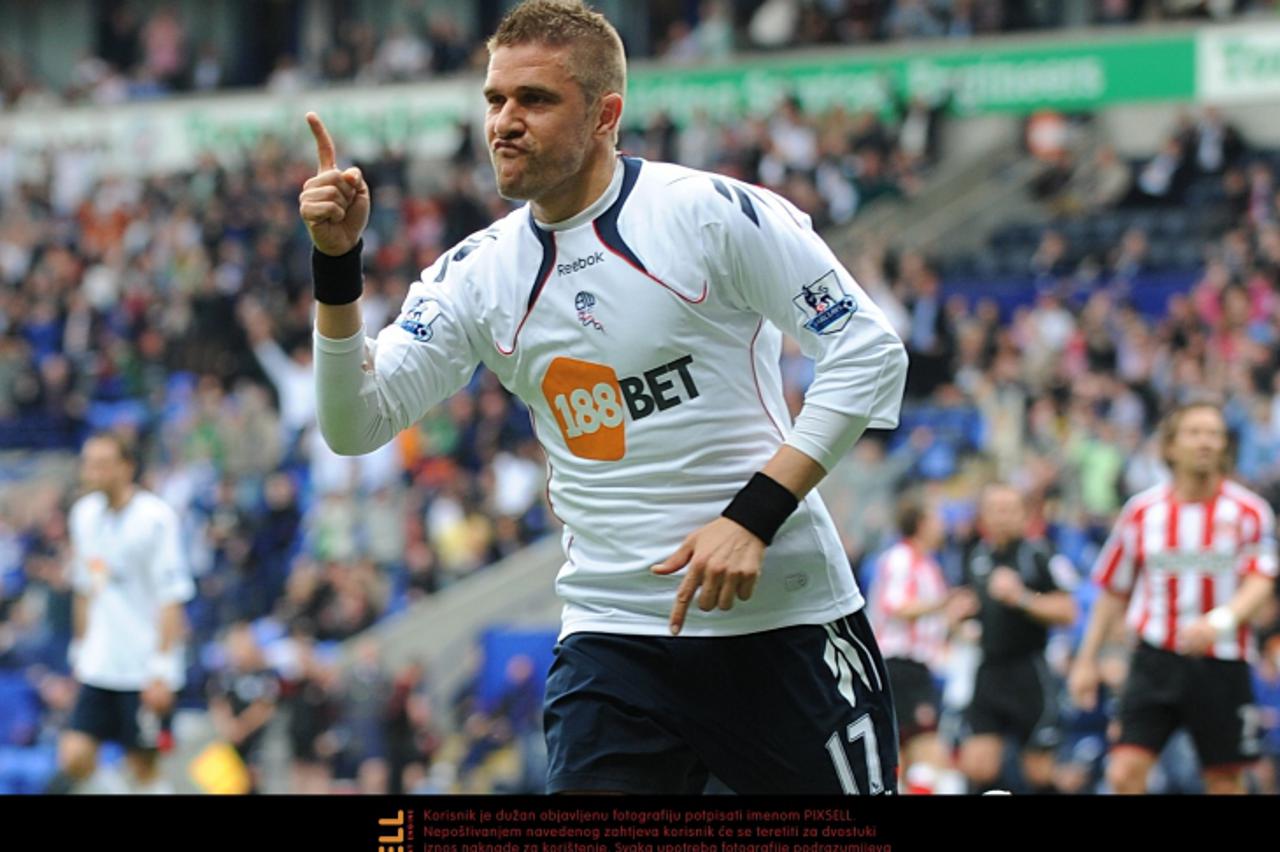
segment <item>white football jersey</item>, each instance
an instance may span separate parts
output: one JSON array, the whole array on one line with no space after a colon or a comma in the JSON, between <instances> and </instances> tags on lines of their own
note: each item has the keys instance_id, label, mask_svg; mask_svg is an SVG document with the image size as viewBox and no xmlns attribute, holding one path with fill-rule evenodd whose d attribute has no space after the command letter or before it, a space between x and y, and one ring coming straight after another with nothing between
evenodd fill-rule
<instances>
[{"instance_id":1,"label":"white football jersey","mask_svg":"<svg viewBox=\"0 0 1280 852\"><path fill-rule=\"evenodd\" d=\"M150 681L149 664L158 646L160 613L163 605L191 600L195 590L183 555L179 520L173 509L156 495L139 488L118 512L111 509L103 492L92 492L75 501L69 516L69 530L72 547L72 581L74 590L88 598L87 623L74 673L78 681L105 689L140 690Z\"/></svg>"},{"instance_id":2,"label":"white football jersey","mask_svg":"<svg viewBox=\"0 0 1280 852\"><path fill-rule=\"evenodd\" d=\"M828 450L808 437L792 434L779 369L781 332L792 335L817 365L805 404L884 428L896 426L905 378L906 354L893 329L795 207L767 190L679 166L622 157L610 191L580 215L550 226L535 222L528 204L446 253L411 288L399 318L370 343L361 334L342 342L317 336L317 362L362 348L367 366L359 387L319 386L322 415L331 392L336 419L359 421L360 435L344 452L384 443L464 385L481 362L528 406L549 460L549 497L564 526L565 561L555 585L565 604L562 636L577 631L665 635L681 573L656 577L649 568L672 554L686 535L716 518L741 487L770 459L784 440L829 465ZM815 490L783 525L769 548L753 598L726 611L690 610L682 636L731 635L834 620L864 605L833 523Z\"/></svg>"}]
</instances>

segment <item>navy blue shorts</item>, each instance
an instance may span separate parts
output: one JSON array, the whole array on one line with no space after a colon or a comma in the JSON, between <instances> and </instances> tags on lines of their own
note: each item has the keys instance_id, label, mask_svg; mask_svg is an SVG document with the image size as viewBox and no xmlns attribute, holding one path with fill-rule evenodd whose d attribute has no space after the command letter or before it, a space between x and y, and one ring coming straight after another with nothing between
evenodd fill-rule
<instances>
[{"instance_id":1,"label":"navy blue shorts","mask_svg":"<svg viewBox=\"0 0 1280 852\"><path fill-rule=\"evenodd\" d=\"M604 791L640 794L700 794L711 774L736 793L853 794L897 792L898 738L888 677L866 615L859 612L826 625L796 626L733 637L695 638L574 633L558 644L548 677L545 721L549 763L547 792Z\"/></svg>"},{"instance_id":2,"label":"navy blue shorts","mask_svg":"<svg viewBox=\"0 0 1280 852\"><path fill-rule=\"evenodd\" d=\"M158 717L141 703L141 692L109 690L85 684L80 684L78 697L68 725L69 729L85 733L99 741L114 741L131 750L153 750L163 748L170 738L171 716Z\"/></svg>"}]
</instances>

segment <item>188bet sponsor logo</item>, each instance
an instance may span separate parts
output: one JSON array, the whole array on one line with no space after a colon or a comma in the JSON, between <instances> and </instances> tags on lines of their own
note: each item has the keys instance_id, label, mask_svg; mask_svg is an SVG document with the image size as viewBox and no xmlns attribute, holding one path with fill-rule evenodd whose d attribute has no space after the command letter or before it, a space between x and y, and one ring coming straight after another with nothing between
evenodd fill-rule
<instances>
[{"instance_id":1,"label":"188bet sponsor logo","mask_svg":"<svg viewBox=\"0 0 1280 852\"><path fill-rule=\"evenodd\" d=\"M694 359L689 354L644 371L641 375L619 378L611 366L561 356L553 361L542 381L542 390L569 449L576 457L613 462L626 454L625 421L637 421L672 408L700 395L690 369Z\"/></svg>"}]
</instances>

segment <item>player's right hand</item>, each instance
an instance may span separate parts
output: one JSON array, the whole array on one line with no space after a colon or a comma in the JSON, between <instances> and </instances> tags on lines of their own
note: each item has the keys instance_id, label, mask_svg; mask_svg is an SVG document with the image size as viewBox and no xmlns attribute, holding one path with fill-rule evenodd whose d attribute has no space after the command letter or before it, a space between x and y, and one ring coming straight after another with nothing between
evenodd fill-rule
<instances>
[{"instance_id":1,"label":"player's right hand","mask_svg":"<svg viewBox=\"0 0 1280 852\"><path fill-rule=\"evenodd\" d=\"M313 112L308 112L306 118L316 143L318 163L318 174L305 182L299 197L299 210L314 245L322 253L334 256L344 255L354 248L368 222L370 213L370 196L369 189L359 170L354 167L339 171L337 167L334 143L320 118Z\"/></svg>"},{"instance_id":2,"label":"player's right hand","mask_svg":"<svg viewBox=\"0 0 1280 852\"><path fill-rule=\"evenodd\" d=\"M1069 693L1074 704L1082 710L1091 711L1096 707L1100 680L1097 663L1083 658L1078 658L1071 667L1068 682Z\"/></svg>"}]
</instances>

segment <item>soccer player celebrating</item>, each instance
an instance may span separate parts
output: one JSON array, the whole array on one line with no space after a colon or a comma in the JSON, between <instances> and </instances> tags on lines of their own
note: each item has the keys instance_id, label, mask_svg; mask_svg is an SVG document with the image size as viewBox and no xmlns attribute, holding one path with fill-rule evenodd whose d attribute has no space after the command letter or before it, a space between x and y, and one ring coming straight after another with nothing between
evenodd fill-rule
<instances>
[{"instance_id":1,"label":"soccer player celebrating","mask_svg":"<svg viewBox=\"0 0 1280 852\"><path fill-rule=\"evenodd\" d=\"M500 193L529 203L443 254L413 285L398 319L369 342L361 323L360 237L369 215L369 191L358 171L337 169L333 143L318 117L309 114L321 168L300 193L300 211L315 244L317 416L325 439L338 453L364 453L384 443L464 385L481 362L528 405L551 466L550 497L564 525L565 562L555 584L564 606L561 637L547 687L548 791L698 792L710 771L736 792L882 793L894 790L898 751L886 674L834 524L812 488L867 428L896 426L905 378L906 352L890 325L794 206L768 191L707 173L618 155L615 150L626 85L625 56L616 30L600 15L565 0L528 0L507 15L488 45L486 140ZM794 426L788 421L778 363L784 330L816 361L816 376Z\"/></svg>"},{"instance_id":2,"label":"soccer player celebrating","mask_svg":"<svg viewBox=\"0 0 1280 852\"><path fill-rule=\"evenodd\" d=\"M160 791L156 755L167 744L174 697L185 679L181 642L185 632L183 605L195 592L183 558L177 514L160 498L135 484L137 462L130 442L117 434L103 433L90 438L82 449L82 479L87 493L73 504L68 520L72 551L73 618L72 665L80 690L68 727L59 740L59 766L48 792L67 792L94 773L100 741L117 741L126 748L126 762L137 792Z\"/></svg>"},{"instance_id":3,"label":"soccer player celebrating","mask_svg":"<svg viewBox=\"0 0 1280 852\"><path fill-rule=\"evenodd\" d=\"M1094 578L1101 588L1069 679L1070 692L1077 705L1090 710L1097 702L1099 651L1128 608L1126 622L1138 639L1119 706L1120 737L1108 760L1107 778L1115 793L1145 793L1149 771L1175 728L1186 727L1196 745L1207 793L1243 793L1243 766L1259 757L1260 739L1248 660L1253 645L1249 622L1272 593L1277 570L1273 511L1264 499L1227 478L1227 429L1221 410L1214 404L1198 401L1176 408L1161 425L1161 449L1173 475L1173 483L1154 487L1129 499L1095 565Z\"/></svg>"}]
</instances>

